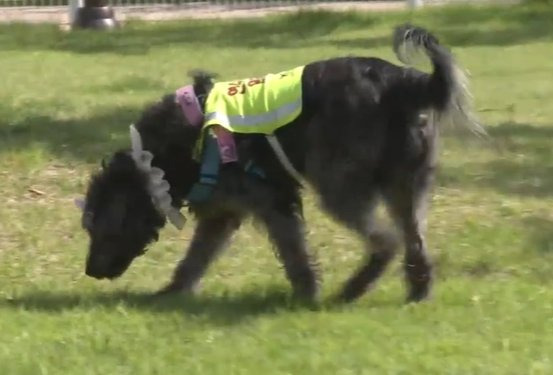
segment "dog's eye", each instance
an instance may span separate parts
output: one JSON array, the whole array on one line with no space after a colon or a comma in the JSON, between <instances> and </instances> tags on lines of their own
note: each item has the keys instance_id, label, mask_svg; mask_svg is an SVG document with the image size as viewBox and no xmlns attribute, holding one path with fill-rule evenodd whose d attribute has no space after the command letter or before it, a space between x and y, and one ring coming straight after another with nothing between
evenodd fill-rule
<instances>
[{"instance_id":1,"label":"dog's eye","mask_svg":"<svg viewBox=\"0 0 553 375\"><path fill-rule=\"evenodd\" d=\"M419 127L425 127L430 124L431 119L430 115L427 113L420 113L417 118L417 124L415 124Z\"/></svg>"}]
</instances>

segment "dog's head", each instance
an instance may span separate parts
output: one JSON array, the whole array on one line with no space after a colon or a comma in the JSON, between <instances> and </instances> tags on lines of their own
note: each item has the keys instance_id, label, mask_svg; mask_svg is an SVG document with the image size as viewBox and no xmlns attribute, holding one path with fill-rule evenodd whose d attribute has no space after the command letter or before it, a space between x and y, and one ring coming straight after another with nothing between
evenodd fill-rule
<instances>
[{"instance_id":1,"label":"dog's head","mask_svg":"<svg viewBox=\"0 0 553 375\"><path fill-rule=\"evenodd\" d=\"M93 277L114 279L122 275L128 268L135 258L143 254L150 243L157 240L159 231L164 225L167 217L176 227L174 212L171 208L180 207L198 176L200 166L191 156L202 129L187 118L174 94L167 95L160 101L147 107L136 124L136 129L140 129L140 134L131 130L132 152L122 151L116 152L109 161L102 163L102 169L91 178L85 200L80 203L82 210L82 225L89 235L90 239L89 251L86 263L86 274ZM196 71L193 75L196 95L206 95L211 89L213 74ZM159 196L159 189L152 189L154 167L163 172L165 180L157 187L170 186L171 197ZM145 165L141 159L145 150L155 159L152 165Z\"/></svg>"},{"instance_id":2,"label":"dog's head","mask_svg":"<svg viewBox=\"0 0 553 375\"><path fill-rule=\"evenodd\" d=\"M86 200L82 203L82 226L88 232L90 239L89 253L86 263L86 274L99 279L104 278L114 279L122 275L130 265L135 258L143 254L150 243L158 239L158 233L165 223L165 219L157 210L148 191L148 176L138 168L130 153L121 151L114 154L109 162L102 162L102 170L94 175L90 182L86 196Z\"/></svg>"}]
</instances>

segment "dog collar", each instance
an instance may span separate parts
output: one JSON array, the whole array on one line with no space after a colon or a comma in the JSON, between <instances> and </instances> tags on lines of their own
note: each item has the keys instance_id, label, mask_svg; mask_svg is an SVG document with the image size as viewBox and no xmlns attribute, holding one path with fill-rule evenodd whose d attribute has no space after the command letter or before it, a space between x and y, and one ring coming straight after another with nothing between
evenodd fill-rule
<instances>
[{"instance_id":1,"label":"dog collar","mask_svg":"<svg viewBox=\"0 0 553 375\"><path fill-rule=\"evenodd\" d=\"M176 90L176 101L180 106L185 116L188 121L192 126L197 127L202 126L204 119L204 115L198 99L195 93L193 85L187 85Z\"/></svg>"}]
</instances>

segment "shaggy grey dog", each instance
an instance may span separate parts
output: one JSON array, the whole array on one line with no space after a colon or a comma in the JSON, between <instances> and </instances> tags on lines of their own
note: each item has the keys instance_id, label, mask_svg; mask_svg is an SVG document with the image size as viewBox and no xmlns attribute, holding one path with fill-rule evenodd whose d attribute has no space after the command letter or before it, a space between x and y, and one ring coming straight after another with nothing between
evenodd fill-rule
<instances>
[{"instance_id":1,"label":"shaggy grey dog","mask_svg":"<svg viewBox=\"0 0 553 375\"><path fill-rule=\"evenodd\" d=\"M429 58L433 68L431 74L393 64L377 58L347 57L314 62L305 67L302 78L303 109L300 116L275 134L293 167L318 195L322 208L340 223L357 233L365 242L366 260L346 283L340 295L341 300L350 301L360 296L376 282L392 259L400 240L375 224L373 214L377 201L383 200L401 232L405 248L404 266L408 288L408 301L419 301L428 296L431 287L432 271L424 235L425 207L436 163L436 141L440 124L451 121L477 131L481 130L470 114L465 80L449 51L438 43L436 38L423 29L407 25L397 28L394 35L394 51L405 64L411 54L417 52ZM173 209L186 205L197 220L194 236L183 259L178 265L169 284L162 289L162 293L191 291L246 217L251 216L263 224L282 261L295 296L312 300L318 292L318 273L305 241L305 225L302 214L301 185L283 165L263 134L234 134L240 161L221 165L212 195L204 202L189 202L186 197L199 178L200 166L193 158L193 150L201 130L189 124L172 93L145 110L136 125L145 149L153 155L152 166L164 170ZM136 257L144 253L148 244L156 239L167 218L152 201L149 175L141 168L128 150L120 150L91 179L83 209L83 225L91 238L85 274L97 278L115 278L121 276ZM211 86L209 75L197 73L194 88L198 97L206 96ZM261 173L251 173L247 166L253 163Z\"/></svg>"}]
</instances>

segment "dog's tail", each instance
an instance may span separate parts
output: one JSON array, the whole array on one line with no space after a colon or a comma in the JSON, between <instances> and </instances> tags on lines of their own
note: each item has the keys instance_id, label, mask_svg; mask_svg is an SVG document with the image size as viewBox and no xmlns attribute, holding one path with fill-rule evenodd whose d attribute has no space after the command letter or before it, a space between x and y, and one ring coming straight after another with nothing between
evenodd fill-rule
<instances>
[{"instance_id":1,"label":"dog's tail","mask_svg":"<svg viewBox=\"0 0 553 375\"><path fill-rule=\"evenodd\" d=\"M468 80L461 67L457 65L453 56L444 46L440 45L438 39L429 32L422 28L410 25L404 25L396 28L394 35L394 51L399 60L408 65L412 65L419 56L425 56L429 58L433 66L433 71L427 83L427 93L430 104L440 116L439 122L450 121L455 125L465 125L469 130L478 135L485 135L486 131L479 123L472 111L472 97L468 87Z\"/></svg>"}]
</instances>

